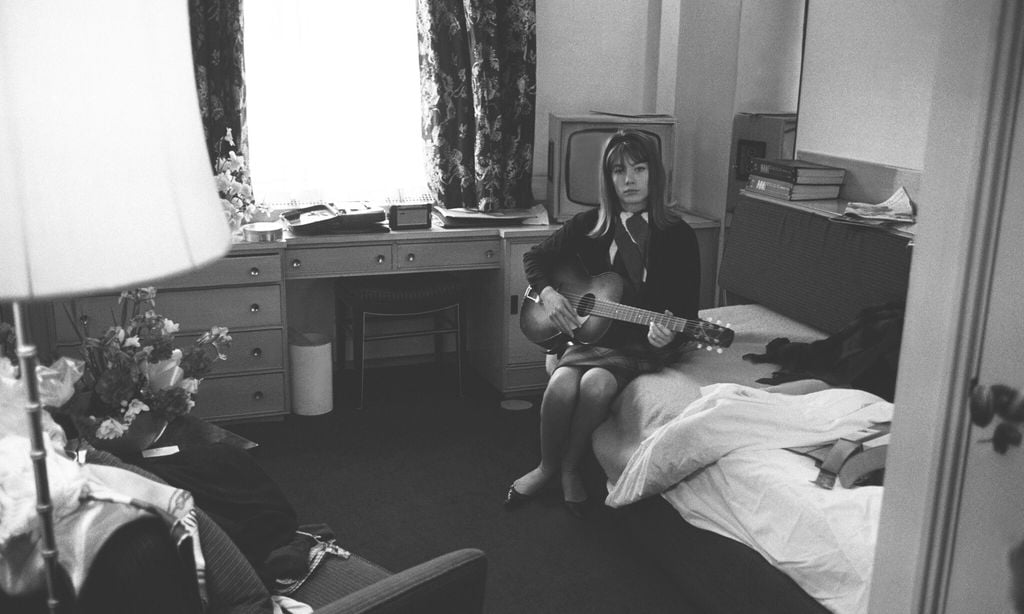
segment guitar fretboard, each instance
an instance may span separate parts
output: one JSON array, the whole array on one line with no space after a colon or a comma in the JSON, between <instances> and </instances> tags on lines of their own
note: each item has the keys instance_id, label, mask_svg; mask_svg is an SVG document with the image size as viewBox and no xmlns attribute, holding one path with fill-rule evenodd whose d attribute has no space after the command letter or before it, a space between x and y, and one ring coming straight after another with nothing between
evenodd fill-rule
<instances>
[{"instance_id":1,"label":"guitar fretboard","mask_svg":"<svg viewBox=\"0 0 1024 614\"><path fill-rule=\"evenodd\" d=\"M588 314L641 325L646 325L652 322L662 325L675 332L684 333L701 340L710 340L716 337L714 325L706 322L690 320L618 303L597 299L592 295L581 295L570 293L562 293L578 310L582 303Z\"/></svg>"}]
</instances>

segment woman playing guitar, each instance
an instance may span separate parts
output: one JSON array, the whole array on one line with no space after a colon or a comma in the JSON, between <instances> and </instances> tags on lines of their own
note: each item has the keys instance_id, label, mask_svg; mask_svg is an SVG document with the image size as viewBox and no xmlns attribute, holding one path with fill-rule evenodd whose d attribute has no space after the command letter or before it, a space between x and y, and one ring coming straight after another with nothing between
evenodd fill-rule
<instances>
[{"instance_id":1,"label":"woman playing guitar","mask_svg":"<svg viewBox=\"0 0 1024 614\"><path fill-rule=\"evenodd\" d=\"M622 303L653 312L696 319L699 304L700 268L698 245L694 230L674 212L666 194L666 176L657 142L646 132L629 130L614 133L603 149L599 207L578 214L524 256L525 271L541 317L560 339L581 341L548 348L557 357L541 403L541 459L539 465L513 482L508 489L504 505L514 507L537 496L548 482L559 475L566 508L576 516L583 516L588 501L579 466L595 428L606 418L612 399L630 380L642 373L656 371L679 355L688 338L653 320L642 325L611 319L595 339L592 333L585 340L577 337L585 325L578 306L566 296L569 287L585 282L586 277L615 273L622 278Z\"/></svg>"}]
</instances>

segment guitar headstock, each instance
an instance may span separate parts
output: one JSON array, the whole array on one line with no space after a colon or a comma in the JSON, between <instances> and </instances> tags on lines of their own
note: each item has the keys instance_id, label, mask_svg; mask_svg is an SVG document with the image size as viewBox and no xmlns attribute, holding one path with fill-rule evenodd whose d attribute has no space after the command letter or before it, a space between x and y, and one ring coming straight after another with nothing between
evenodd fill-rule
<instances>
[{"instance_id":1,"label":"guitar headstock","mask_svg":"<svg viewBox=\"0 0 1024 614\"><path fill-rule=\"evenodd\" d=\"M721 320L712 321L708 320L700 320L698 324L691 332L691 334L697 342L697 347L711 351L716 351L721 354L723 349L728 347L732 344L735 334L729 323L722 323Z\"/></svg>"}]
</instances>

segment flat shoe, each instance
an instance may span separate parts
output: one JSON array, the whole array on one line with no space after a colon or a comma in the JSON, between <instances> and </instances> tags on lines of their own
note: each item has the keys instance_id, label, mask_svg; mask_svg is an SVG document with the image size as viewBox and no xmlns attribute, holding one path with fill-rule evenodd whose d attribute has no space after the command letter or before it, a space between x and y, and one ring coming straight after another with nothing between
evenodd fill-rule
<instances>
[{"instance_id":1,"label":"flat shoe","mask_svg":"<svg viewBox=\"0 0 1024 614\"><path fill-rule=\"evenodd\" d=\"M523 494L515 489L515 481L509 487L504 502L504 506L509 509L517 507L537 497L537 493L531 494Z\"/></svg>"}]
</instances>

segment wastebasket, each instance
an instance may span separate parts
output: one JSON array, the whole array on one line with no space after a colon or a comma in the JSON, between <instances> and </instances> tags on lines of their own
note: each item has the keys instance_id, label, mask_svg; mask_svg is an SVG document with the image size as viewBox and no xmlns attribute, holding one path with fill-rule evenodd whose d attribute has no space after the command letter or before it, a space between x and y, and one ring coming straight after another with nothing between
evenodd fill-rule
<instances>
[{"instance_id":1,"label":"wastebasket","mask_svg":"<svg viewBox=\"0 0 1024 614\"><path fill-rule=\"evenodd\" d=\"M289 330L289 349L291 372L291 391L292 409L295 414L307 416L325 414L333 409L332 343L328 336L318 333L306 333Z\"/></svg>"}]
</instances>

